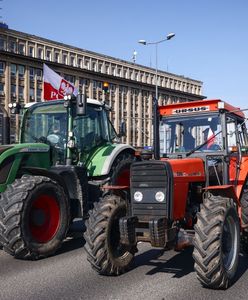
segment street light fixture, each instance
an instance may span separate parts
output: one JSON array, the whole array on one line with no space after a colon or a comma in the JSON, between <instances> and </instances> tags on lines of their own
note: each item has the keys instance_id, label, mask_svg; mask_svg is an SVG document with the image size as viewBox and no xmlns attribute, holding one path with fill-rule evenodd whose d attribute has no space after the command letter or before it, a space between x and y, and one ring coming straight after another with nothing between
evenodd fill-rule
<instances>
[{"instance_id":1,"label":"street light fixture","mask_svg":"<svg viewBox=\"0 0 248 300\"><path fill-rule=\"evenodd\" d=\"M159 141L158 137L159 133L159 127L157 115L158 109L157 110L158 102L158 81L157 83L158 75L158 44L163 43L161 42L167 41L171 39L175 36L175 33L169 33L166 37L166 38L156 41L151 42L147 42L147 41L142 39L138 41L140 44L145 45L155 45L156 53L156 60L155 71L156 69L155 78L155 98L153 103L154 111L154 128L153 132L154 148L154 157L155 159L159 159L160 156L159 151Z\"/></svg>"}]
</instances>

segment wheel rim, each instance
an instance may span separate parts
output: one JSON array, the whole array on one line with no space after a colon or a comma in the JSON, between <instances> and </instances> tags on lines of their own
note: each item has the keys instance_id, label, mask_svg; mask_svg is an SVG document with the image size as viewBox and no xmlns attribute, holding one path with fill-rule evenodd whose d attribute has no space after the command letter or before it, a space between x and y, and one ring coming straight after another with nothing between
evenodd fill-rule
<instances>
[{"instance_id":1,"label":"wheel rim","mask_svg":"<svg viewBox=\"0 0 248 300\"><path fill-rule=\"evenodd\" d=\"M50 195L40 195L32 204L29 216L29 226L30 230L33 240L34 240L40 243L45 243L49 241L53 238L57 231L60 223L60 211L59 206L56 200L56 198Z\"/></svg>"},{"instance_id":2,"label":"wheel rim","mask_svg":"<svg viewBox=\"0 0 248 300\"><path fill-rule=\"evenodd\" d=\"M124 186L129 186L130 184L130 171L127 167L126 169L122 170L119 174L115 184L117 185Z\"/></svg>"},{"instance_id":3,"label":"wheel rim","mask_svg":"<svg viewBox=\"0 0 248 300\"><path fill-rule=\"evenodd\" d=\"M231 215L230 215L226 217L223 228L222 246L223 262L225 269L228 271L232 269L235 263L237 254L238 241L238 237L237 226L235 221Z\"/></svg>"},{"instance_id":4,"label":"wheel rim","mask_svg":"<svg viewBox=\"0 0 248 300\"><path fill-rule=\"evenodd\" d=\"M124 245L120 243L120 238L119 223L119 219L125 215L125 214L124 210L119 210L113 217L111 224L110 236L110 244L111 252L114 258L123 258L128 255L128 251L129 247Z\"/></svg>"}]
</instances>

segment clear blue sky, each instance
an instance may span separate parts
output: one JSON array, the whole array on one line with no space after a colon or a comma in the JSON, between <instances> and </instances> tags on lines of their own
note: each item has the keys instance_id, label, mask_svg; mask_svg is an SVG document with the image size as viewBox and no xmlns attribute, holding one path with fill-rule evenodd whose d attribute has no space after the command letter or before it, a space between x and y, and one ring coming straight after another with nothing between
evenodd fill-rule
<instances>
[{"instance_id":1,"label":"clear blue sky","mask_svg":"<svg viewBox=\"0 0 248 300\"><path fill-rule=\"evenodd\" d=\"M87 1L79 0L61 1L45 0L3 0L0 5L4 9L0 12L4 21L13 29L33 34L118 58L130 61L134 49L138 52L136 63L155 67L155 48L151 46L143 46L137 43L140 38L149 41L155 41L164 37L170 32L175 32L176 36L171 40L160 44L158 50L159 68L169 72L203 81L203 94L210 98L220 98L241 107L248 107L248 0L240 0L135 0L95 0Z\"/></svg>"}]
</instances>

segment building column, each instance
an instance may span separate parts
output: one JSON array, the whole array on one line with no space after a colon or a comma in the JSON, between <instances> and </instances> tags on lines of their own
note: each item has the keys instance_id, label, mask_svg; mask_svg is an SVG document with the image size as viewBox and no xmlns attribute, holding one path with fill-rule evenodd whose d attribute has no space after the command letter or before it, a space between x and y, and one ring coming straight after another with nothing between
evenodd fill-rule
<instances>
[{"instance_id":1,"label":"building column","mask_svg":"<svg viewBox=\"0 0 248 300\"><path fill-rule=\"evenodd\" d=\"M137 124L138 132L138 138L137 145L138 147L142 147L142 136L145 134L143 128L142 123L143 125L142 112L143 108L142 101L142 92L143 91L139 90L138 97L138 120Z\"/></svg>"},{"instance_id":2,"label":"building column","mask_svg":"<svg viewBox=\"0 0 248 300\"><path fill-rule=\"evenodd\" d=\"M11 66L10 62L7 62L6 60L5 75L5 97L4 106L7 111L8 111L8 107L9 99L11 99Z\"/></svg>"},{"instance_id":3,"label":"building column","mask_svg":"<svg viewBox=\"0 0 248 300\"><path fill-rule=\"evenodd\" d=\"M128 87L127 94L127 116L126 121L127 127L126 125L127 129L127 138L126 140L127 144L131 144L131 128L132 124L131 121L132 123L131 114L131 91L130 87Z\"/></svg>"},{"instance_id":4,"label":"building column","mask_svg":"<svg viewBox=\"0 0 248 300\"><path fill-rule=\"evenodd\" d=\"M91 79L89 79L89 98L93 98L93 80Z\"/></svg>"},{"instance_id":5,"label":"building column","mask_svg":"<svg viewBox=\"0 0 248 300\"><path fill-rule=\"evenodd\" d=\"M149 146L153 146L153 128L152 124L153 116L153 97L151 92L149 93L148 102L148 130L149 134L148 143Z\"/></svg>"},{"instance_id":6,"label":"building column","mask_svg":"<svg viewBox=\"0 0 248 300\"><path fill-rule=\"evenodd\" d=\"M115 119L114 126L117 131L118 131L119 127L119 121L120 117L119 110L119 85L116 85L114 99L114 103Z\"/></svg>"}]
</instances>

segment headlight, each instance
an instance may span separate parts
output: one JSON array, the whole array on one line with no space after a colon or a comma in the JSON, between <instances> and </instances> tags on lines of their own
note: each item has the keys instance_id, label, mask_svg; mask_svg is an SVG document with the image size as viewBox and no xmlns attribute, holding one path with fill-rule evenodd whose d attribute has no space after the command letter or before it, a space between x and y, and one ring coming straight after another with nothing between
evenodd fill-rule
<instances>
[{"instance_id":1,"label":"headlight","mask_svg":"<svg viewBox=\"0 0 248 300\"><path fill-rule=\"evenodd\" d=\"M134 194L134 200L138 202L141 202L143 198L143 194L139 191L136 191Z\"/></svg>"},{"instance_id":2,"label":"headlight","mask_svg":"<svg viewBox=\"0 0 248 300\"><path fill-rule=\"evenodd\" d=\"M156 193L155 196L155 200L159 202L163 202L165 198L165 194L161 191L160 191Z\"/></svg>"}]
</instances>

